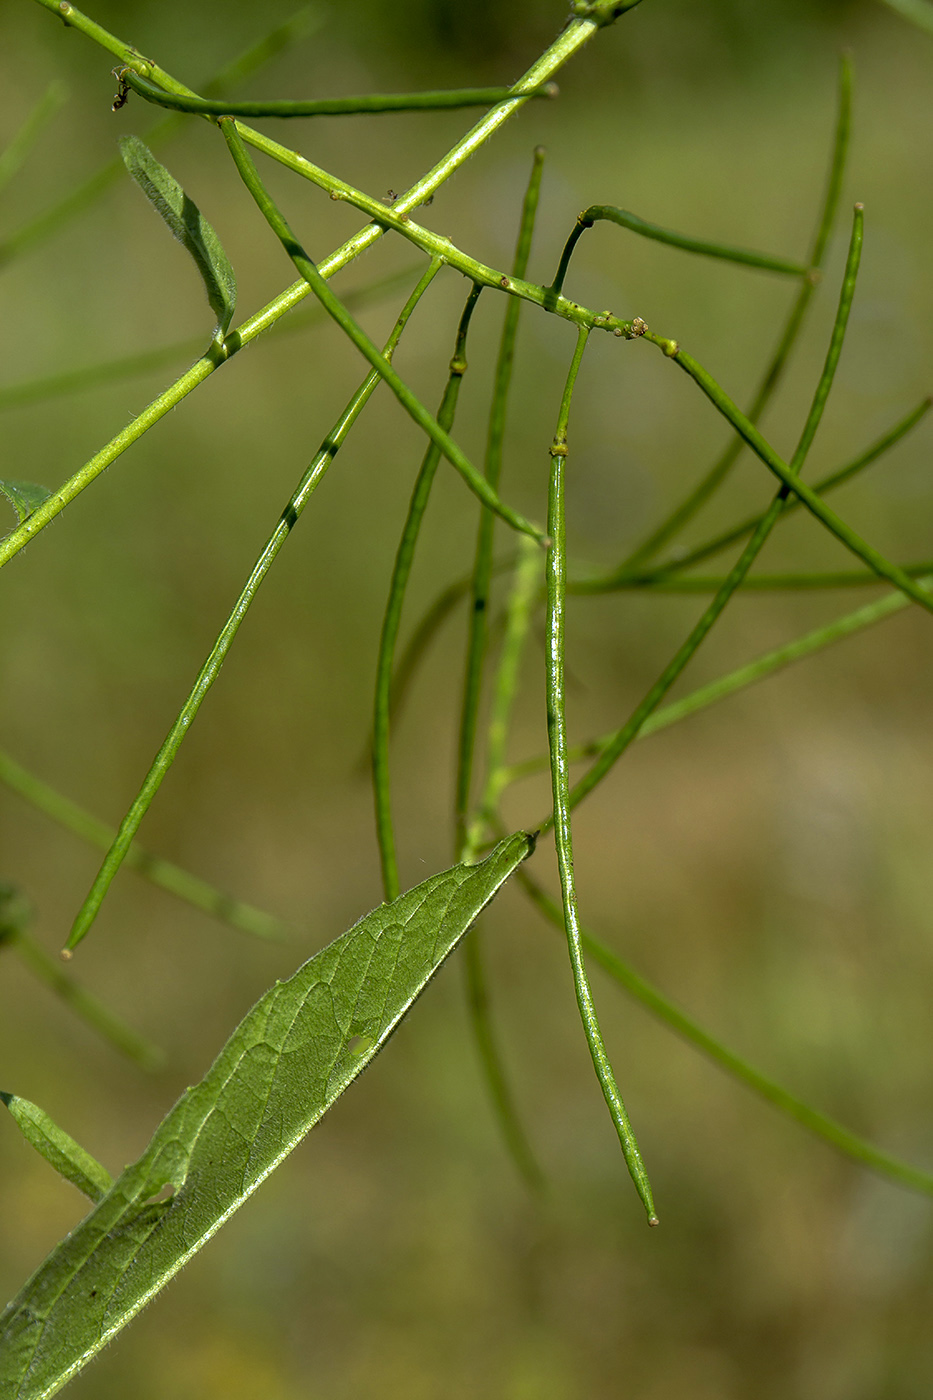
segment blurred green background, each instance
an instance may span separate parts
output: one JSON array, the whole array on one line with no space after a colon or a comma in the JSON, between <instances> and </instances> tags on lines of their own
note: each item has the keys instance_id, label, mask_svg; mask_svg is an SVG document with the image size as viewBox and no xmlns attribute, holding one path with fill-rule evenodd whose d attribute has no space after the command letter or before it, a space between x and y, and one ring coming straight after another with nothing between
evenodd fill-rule
<instances>
[{"instance_id":1,"label":"blurred green background","mask_svg":"<svg viewBox=\"0 0 933 1400\"><path fill-rule=\"evenodd\" d=\"M597 979L606 1032L657 1193L662 1229L648 1232L590 1074L561 943L509 888L487 919L495 1011L519 1099L550 1184L543 1207L530 1203L502 1149L478 1073L457 964L448 967L372 1071L154 1306L71 1387L85 1400L349 1400L373 1395L422 1399L919 1400L933 1388L931 1206L867 1175L748 1096ZM892 1151L933 1164L933 917L930 618L914 610L638 748L578 814L577 870L585 919L720 1036L793 1089ZM380 900L368 781L360 775L384 591L422 442L388 394L376 395L266 584L143 830L146 845L296 923L296 947L258 946L123 873L73 965L75 975L170 1053L167 1070L149 1078L116 1057L6 953L0 959L0 1086L40 1102L113 1170L137 1156L160 1117L266 986ZM424 221L491 264L507 264L533 146L549 150L530 276L546 282L578 210L604 201L694 234L801 256L808 243L831 144L838 48L852 47L857 73L854 143L842 208L866 202L863 272L834 393L808 468L812 479L852 456L931 391L933 41L872 0L646 0L562 72L560 102L530 106L440 192ZM362 374L355 352L327 326L262 338L168 416L3 573L0 735L16 758L109 821L123 813L292 486ZM125 177L90 209L1 269L0 385L210 332L210 314L188 260ZM569 533L579 566L611 566L690 485L725 441L723 425L689 381L647 344L594 342L575 403ZM343 0L312 37L252 79L243 96L298 96L514 79L562 24L562 3ZM643 318L690 349L741 403L750 397L794 291L778 279L686 257L602 226L580 244L568 287L585 304ZM9 139L54 76L71 96L4 197L0 238L38 214L157 119L138 100L114 117L109 56L26 0L0 7L0 138ZM618 596L571 605L571 732L580 739L620 723L690 627L699 600ZM453 754L464 618L446 627L414 689L394 750L403 885L450 863ZM59 484L190 362L3 416L4 476ZM291 12L287 4L106 0L92 15L193 86ZM472 121L457 112L269 127L269 131L373 194L406 188ZM160 154L216 227L239 273L241 320L295 279L209 128L194 121ZM523 318L503 494L521 510L543 517L549 443L574 331L529 308ZM94 853L0 790L0 871L34 901L37 937L56 952L98 863ZM82 1212L81 1201L0 1121L0 1291L8 1297ZM835 501L873 543L904 560L932 555L929 423ZM736 601L682 683L682 692L877 594L751 597ZM475 502L443 466L411 588L408 625L471 558ZM841 226L804 341L765 428L780 449L791 449L823 359L847 238ZM396 363L429 404L438 401L465 285L448 272L423 303ZM271 166L268 179L312 254L321 257L361 224L355 212ZM457 436L478 459L502 304L488 293L478 308ZM762 567L850 565L843 552L799 515L770 542ZM771 498L771 479L745 457L724 498L690 529L690 542ZM541 645L531 646L512 754L544 748ZM386 239L336 280L343 292L419 262L402 241ZM531 782L508 795L507 818L517 827L542 815L546 788ZM391 326L400 292L359 313L376 337ZM554 887L550 843L535 856L535 874Z\"/></svg>"}]
</instances>

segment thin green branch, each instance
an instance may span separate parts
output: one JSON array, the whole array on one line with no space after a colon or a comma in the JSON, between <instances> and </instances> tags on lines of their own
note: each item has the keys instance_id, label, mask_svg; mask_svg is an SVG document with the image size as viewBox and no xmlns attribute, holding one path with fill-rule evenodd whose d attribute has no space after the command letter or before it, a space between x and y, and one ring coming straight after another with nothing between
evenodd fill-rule
<instances>
[{"instance_id":1,"label":"thin green branch","mask_svg":"<svg viewBox=\"0 0 933 1400\"><path fill-rule=\"evenodd\" d=\"M400 889L392 813L389 764L390 698L395 649L406 591L422 522L440 458L440 447L430 442L416 480L395 559L381 632L377 661L373 716L372 767L376 828L385 900L390 901L398 896ZM454 352L450 362L448 378L436 420L446 432L452 428L462 379L467 369L466 344L472 314L482 288L474 286L469 293L458 328Z\"/></svg>"},{"instance_id":2,"label":"thin green branch","mask_svg":"<svg viewBox=\"0 0 933 1400\"><path fill-rule=\"evenodd\" d=\"M297 241L288 224L269 195L240 137L234 119L220 118L219 123L241 177L263 216L293 262L327 312L387 384L402 406L460 474L476 496L514 529L544 543L545 535L522 516L503 503L457 445L396 372L332 291L315 264Z\"/></svg>"},{"instance_id":3,"label":"thin green branch","mask_svg":"<svg viewBox=\"0 0 933 1400\"><path fill-rule=\"evenodd\" d=\"M513 95L511 87L470 88L427 91L399 94L371 94L341 98L300 101L287 100L234 102L168 92L142 78L130 66L117 71L119 80L147 101L177 111L205 116L225 116L260 118L305 118L324 116L424 111L490 106L509 100ZM527 96L550 99L558 94L556 84L549 83Z\"/></svg>"},{"instance_id":4,"label":"thin green branch","mask_svg":"<svg viewBox=\"0 0 933 1400\"><path fill-rule=\"evenodd\" d=\"M118 156L89 176L61 200L0 241L0 265L58 230L70 219L91 205L99 195L125 175L125 167ZM266 35L201 86L210 96L219 96L254 73L264 64L310 33L321 21L322 16L315 6L307 6ZM160 121L147 132L146 141L150 148L163 142L183 127L184 117L172 115ZM46 4L57 15L61 8L56 4Z\"/></svg>"},{"instance_id":5,"label":"thin green branch","mask_svg":"<svg viewBox=\"0 0 933 1400\"><path fill-rule=\"evenodd\" d=\"M648 337L678 364L698 385L714 405L727 419L765 465L838 540L877 574L891 583L927 610L933 611L933 600L900 568L866 542L827 506L815 490L796 478L788 466L703 367L673 342L645 333Z\"/></svg>"},{"instance_id":6,"label":"thin green branch","mask_svg":"<svg viewBox=\"0 0 933 1400\"><path fill-rule=\"evenodd\" d=\"M236 899L172 863L145 850L133 842L124 856L127 866L161 888L211 916L242 932L266 939L284 939L293 932L285 922L243 901ZM34 807L77 836L104 851L109 850L116 836L116 830L52 788L20 765L7 753L0 751L0 781Z\"/></svg>"},{"instance_id":7,"label":"thin green branch","mask_svg":"<svg viewBox=\"0 0 933 1400\"><path fill-rule=\"evenodd\" d=\"M488 645L488 614L493 568L494 516L486 509L480 511L473 567L455 782L455 845L460 860L470 863L478 856L467 826L482 682ZM464 952L470 1019L488 1090L507 1147L520 1175L532 1191L540 1191L544 1181L512 1094L492 1021L481 928L475 928L466 942ZM483 472L491 487L498 492L501 475L503 448L521 302L513 297L507 304L496 364ZM524 574L519 570L509 608L510 623L497 676L496 712L490 722L488 764L499 767L516 680L514 673L525 634L520 618L524 595ZM537 147L524 197L511 273L512 278L523 278L528 265L539 200L545 151Z\"/></svg>"},{"instance_id":8,"label":"thin green branch","mask_svg":"<svg viewBox=\"0 0 933 1400\"><path fill-rule=\"evenodd\" d=\"M822 268L839 203L851 131L852 88L852 65L850 53L844 51L840 60L838 108L834 142L824 199L811 250L810 265L814 270ZM637 567L653 557L663 545L678 535L720 486L730 472L741 451L742 442L732 437L721 455L693 490L624 562L622 568ZM771 399L798 338L817 283L816 277L810 277L801 285L776 348L748 413L749 421L757 423Z\"/></svg>"},{"instance_id":9,"label":"thin green branch","mask_svg":"<svg viewBox=\"0 0 933 1400\"><path fill-rule=\"evenodd\" d=\"M728 261L737 264L797 277L808 277L812 269L808 266L791 260L694 238L659 226L627 211L613 206L592 205L580 214L562 252L557 272L551 286L556 293L561 292L573 252L583 232L593 227L596 222L608 221L648 239L660 242L683 251Z\"/></svg>"},{"instance_id":10,"label":"thin green branch","mask_svg":"<svg viewBox=\"0 0 933 1400\"><path fill-rule=\"evenodd\" d=\"M657 710L645 719L636 737L642 739L669 727L822 650L894 615L910 606L911 600L894 590L884 598L838 618L764 654L760 657L691 692L679 700ZM549 755L544 754L510 766L502 774L501 787L545 771L549 765ZM601 755L616 739L618 731L613 732L568 749L568 762L578 762ZM919 581L924 588L933 588L933 574L929 573Z\"/></svg>"},{"instance_id":11,"label":"thin green branch","mask_svg":"<svg viewBox=\"0 0 933 1400\"><path fill-rule=\"evenodd\" d=\"M4 190L22 165L36 141L67 99L68 90L65 84L59 80L53 80L20 129L12 138L0 156L0 191Z\"/></svg>"},{"instance_id":12,"label":"thin green branch","mask_svg":"<svg viewBox=\"0 0 933 1400\"><path fill-rule=\"evenodd\" d=\"M469 859L464 853L473 769L473 761L483 672L488 644L488 613L493 564L495 519L488 510L482 509L479 517L471 587L471 598L459 730L457 772L455 787L455 840L460 859ZM507 304L497 359L484 462L484 476L492 489L498 493L501 475L503 446L521 303L512 298ZM513 278L522 278L527 268L539 200L544 151L539 147L535 153L528 185L525 192L512 270Z\"/></svg>"},{"instance_id":13,"label":"thin green branch","mask_svg":"<svg viewBox=\"0 0 933 1400\"><path fill-rule=\"evenodd\" d=\"M637 736L641 728L685 668L736 591L740 587L782 513L788 490L794 488L819 424L832 384L844 340L856 284L861 255L863 226L861 207L856 206L847 260L831 338L824 364L798 444L781 486L737 561L686 640L609 745L602 751L590 770L574 786L569 795L569 805L574 806L584 799L604 778ZM543 830L553 822L557 831L557 807L543 825Z\"/></svg>"},{"instance_id":14,"label":"thin green branch","mask_svg":"<svg viewBox=\"0 0 933 1400\"><path fill-rule=\"evenodd\" d=\"M271 534L178 715L156 757L137 796L121 824L116 837L77 916L64 950L69 954L86 935L123 860L206 695L218 675L239 628L272 564L351 428L381 379L375 370L368 375L321 446L282 513L280 520ZM438 263L432 263L406 303L386 346L386 355L391 355L417 303L440 268Z\"/></svg>"},{"instance_id":15,"label":"thin green branch","mask_svg":"<svg viewBox=\"0 0 933 1400\"><path fill-rule=\"evenodd\" d=\"M741 591L810 591L860 587L878 587L887 584L873 570L853 571L823 571L794 573L758 574L747 577L740 586ZM659 573L634 574L617 583L614 590L649 591L653 593L712 593L722 586L724 577ZM906 575L913 578L928 574L933 566L933 561L925 560L920 563L900 566ZM604 590L572 588L568 592L595 592Z\"/></svg>"},{"instance_id":16,"label":"thin green branch","mask_svg":"<svg viewBox=\"0 0 933 1400\"><path fill-rule=\"evenodd\" d=\"M608 975L658 1019L729 1074L773 1106L855 1162L891 1181L927 1195L933 1194L933 1173L924 1171L880 1149L790 1093L712 1036L587 930L580 933L586 951ZM563 923L562 911L524 871L519 871L518 879L532 901L546 919L559 929Z\"/></svg>"},{"instance_id":17,"label":"thin green branch","mask_svg":"<svg viewBox=\"0 0 933 1400\"><path fill-rule=\"evenodd\" d=\"M311 294L310 284L302 277L226 336L222 355L204 356L35 510L18 528L0 542L0 567L9 561L130 446L210 374ZM571 22L515 86L516 96L485 115L435 166L395 202L391 210L383 206L384 222L371 222L318 265L321 276L328 279L372 246L390 226L405 229L404 216L431 197L528 99L523 93L543 84L594 35L600 23L579 18ZM64 8L53 0L35 0L145 76L152 76L169 91L190 92L127 45L103 30L66 1ZM511 284L504 273L498 279L500 287L581 324L594 325L629 337L640 334L642 327L594 312L558 297L555 304L545 289L526 283ZM449 242L432 234L428 241L441 250L446 261L482 285L494 285L497 273L454 249ZM286 152L296 169L309 177L323 174L295 154ZM262 149L286 150L252 132L250 139ZM335 198L343 197L335 187Z\"/></svg>"},{"instance_id":18,"label":"thin green branch","mask_svg":"<svg viewBox=\"0 0 933 1400\"><path fill-rule=\"evenodd\" d=\"M0 951L8 946L37 979L43 983L87 1025L113 1047L146 1070L153 1070L162 1066L166 1057L161 1049L135 1032L68 974L57 960L51 957L25 929L32 913L25 898L8 885L0 885Z\"/></svg>"},{"instance_id":19,"label":"thin green branch","mask_svg":"<svg viewBox=\"0 0 933 1400\"><path fill-rule=\"evenodd\" d=\"M0 411L44 401L141 375L169 365L203 351L204 333L136 355L126 356L77 369L0 387ZM384 277L363 288L345 293L344 304L355 309L408 285L420 269L408 267ZM322 308L316 305L275 324L272 328L277 336L294 333L330 320Z\"/></svg>"},{"instance_id":20,"label":"thin green branch","mask_svg":"<svg viewBox=\"0 0 933 1400\"><path fill-rule=\"evenodd\" d=\"M653 585L679 587L673 576L715 555L725 548L747 536L759 523L761 515L756 513L704 543L652 570L639 570L627 567L607 575L570 582L568 588L571 593L603 593L635 586ZM841 485L878 460L925 417L933 404L933 398L928 397L855 459L815 483L813 489L821 496ZM782 517L800 509L801 503L796 497L788 497L784 505ZM746 586L762 586L759 579L747 581ZM905 572L912 573L912 567L906 567Z\"/></svg>"},{"instance_id":21,"label":"thin green branch","mask_svg":"<svg viewBox=\"0 0 933 1400\"><path fill-rule=\"evenodd\" d=\"M548 527L551 543L547 558L547 644L546 677L547 716L557 857L563 900L563 923L567 939L577 1004L594 1068L619 1138L626 1164L651 1225L658 1223L648 1176L605 1048L585 966L578 917L573 862L564 689L564 623L566 570L565 533L564 470L567 454L567 429L574 387L589 332L581 328L566 384L551 452L551 468L549 484Z\"/></svg>"}]
</instances>

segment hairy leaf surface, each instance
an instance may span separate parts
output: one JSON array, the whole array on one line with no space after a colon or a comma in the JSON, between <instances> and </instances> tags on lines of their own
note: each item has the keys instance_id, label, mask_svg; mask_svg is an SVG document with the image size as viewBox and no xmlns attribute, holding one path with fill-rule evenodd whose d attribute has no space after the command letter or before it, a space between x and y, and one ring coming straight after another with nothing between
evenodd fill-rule
<instances>
[{"instance_id":1,"label":"hairy leaf surface","mask_svg":"<svg viewBox=\"0 0 933 1400\"><path fill-rule=\"evenodd\" d=\"M0 1319L0 1392L6 1400L37 1400L55 1393L151 1299L299 1142L382 1047L416 998L497 890L533 848L533 838L520 833L501 842L481 865L452 867L376 909L282 982L276 983L244 1018L202 1081L185 1092L160 1125L142 1157L123 1172L89 1216L55 1248ZM168 1200L152 1200L167 1186L175 1189Z\"/></svg>"},{"instance_id":2,"label":"hairy leaf surface","mask_svg":"<svg viewBox=\"0 0 933 1400\"><path fill-rule=\"evenodd\" d=\"M134 135L120 139L121 154L126 167L163 219L172 233L184 246L195 262L203 280L209 303L218 319L214 339L223 340L234 313L237 296L237 286L233 268L215 231L167 169L158 162L144 143Z\"/></svg>"}]
</instances>

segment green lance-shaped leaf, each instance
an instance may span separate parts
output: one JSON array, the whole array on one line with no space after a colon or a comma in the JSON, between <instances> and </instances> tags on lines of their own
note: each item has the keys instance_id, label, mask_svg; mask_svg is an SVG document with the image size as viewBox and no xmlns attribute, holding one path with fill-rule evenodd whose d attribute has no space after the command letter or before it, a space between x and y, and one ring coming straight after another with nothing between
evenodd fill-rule
<instances>
[{"instance_id":1,"label":"green lance-shaped leaf","mask_svg":"<svg viewBox=\"0 0 933 1400\"><path fill-rule=\"evenodd\" d=\"M0 1092L0 1099L6 1105L26 1139L51 1166L93 1201L98 1203L112 1187L113 1181L106 1169L66 1133L37 1105L14 1094Z\"/></svg>"},{"instance_id":2,"label":"green lance-shaped leaf","mask_svg":"<svg viewBox=\"0 0 933 1400\"><path fill-rule=\"evenodd\" d=\"M155 158L143 142L134 135L120 139L121 154L126 167L172 232L193 258L204 283L209 303L218 319L214 334L214 340L222 341L230 325L236 305L237 289L234 271L216 233L175 179Z\"/></svg>"},{"instance_id":3,"label":"green lance-shaped leaf","mask_svg":"<svg viewBox=\"0 0 933 1400\"><path fill-rule=\"evenodd\" d=\"M534 839L520 832L500 843L482 864L453 866L378 908L303 965L289 980L274 984L242 1021L202 1081L185 1092L163 1121L139 1161L126 1168L91 1214L55 1248L0 1318L0 1395L36 1400L53 1395L150 1300L292 1150L378 1052L439 967L499 888L531 851ZM169 1200L152 1200L166 1185L176 1188Z\"/></svg>"},{"instance_id":4,"label":"green lance-shaped leaf","mask_svg":"<svg viewBox=\"0 0 933 1400\"><path fill-rule=\"evenodd\" d=\"M0 480L0 491L16 512L18 524L22 524L32 512L52 494L49 489L39 484L28 482L8 480Z\"/></svg>"}]
</instances>

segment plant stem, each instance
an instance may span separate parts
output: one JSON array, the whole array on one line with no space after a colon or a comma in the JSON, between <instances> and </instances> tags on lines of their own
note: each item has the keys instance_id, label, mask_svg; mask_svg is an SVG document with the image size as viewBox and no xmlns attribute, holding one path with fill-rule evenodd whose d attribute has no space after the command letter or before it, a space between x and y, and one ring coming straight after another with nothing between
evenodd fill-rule
<instances>
[{"instance_id":1,"label":"plant stem","mask_svg":"<svg viewBox=\"0 0 933 1400\"><path fill-rule=\"evenodd\" d=\"M465 849L475 743L482 678L488 642L488 616L495 523L493 515L486 509L480 511L471 585L471 597L459 731L457 774L455 790L455 843L461 859L470 859ZM507 303L496 366L484 465L484 475L491 488L498 492L501 475L504 435L521 303L513 299ZM525 192L512 270L513 277L523 278L528 262L539 200L544 151L539 147L535 153L530 178Z\"/></svg>"},{"instance_id":2,"label":"plant stem","mask_svg":"<svg viewBox=\"0 0 933 1400\"><path fill-rule=\"evenodd\" d=\"M460 721L455 796L455 845L460 860L470 863L476 860L475 829L467 830L482 679L488 645L488 619L495 520L490 511L481 509L475 550ZM509 1154L529 1189L538 1193L545 1184L510 1087L492 1021L481 926L474 928L465 942L464 955L470 1021L489 1092ZM516 681L515 673L528 621L523 612L529 564L517 572L509 606L509 625L498 670L495 709L489 728L487 760L489 774L499 768ZM483 473L493 489L498 490L502 465L502 454L521 303L513 297L507 304L497 359ZM521 279L527 269L539 200L544 152L539 146L535 152L524 197L511 275ZM528 560L525 547L537 554L529 540L520 541L520 559Z\"/></svg>"},{"instance_id":3,"label":"plant stem","mask_svg":"<svg viewBox=\"0 0 933 1400\"><path fill-rule=\"evenodd\" d=\"M165 1055L161 1049L135 1032L90 993L80 986L26 931L19 920L9 920L0 910L0 952L4 946L12 949L28 969L71 1009L83 1021L113 1047L146 1070L155 1070L165 1063Z\"/></svg>"},{"instance_id":4,"label":"plant stem","mask_svg":"<svg viewBox=\"0 0 933 1400\"><path fill-rule=\"evenodd\" d=\"M707 559L750 533L761 520L760 513L749 517L710 540L650 571L641 571L628 567L604 576L569 582L568 590L575 593L599 593L632 586L632 581L661 584L690 567ZM929 396L859 456L815 483L813 489L822 496L847 481L876 461L919 423L933 405L933 399ZM801 503L796 497L789 497L784 504L783 516L800 509ZM755 586L751 580L745 586Z\"/></svg>"},{"instance_id":5,"label":"plant stem","mask_svg":"<svg viewBox=\"0 0 933 1400\"><path fill-rule=\"evenodd\" d=\"M19 253L57 231L63 224L89 206L105 190L126 174L122 158L116 157L92 174L61 200L0 241L0 266ZM276 27L202 85L204 93L218 96L246 78L271 59L311 32L320 22L320 13L314 5L303 8L283 24ZM161 120L146 133L146 142L150 148L164 141L183 127L184 119L176 113ZM58 14L58 5L45 6Z\"/></svg>"},{"instance_id":6,"label":"plant stem","mask_svg":"<svg viewBox=\"0 0 933 1400\"><path fill-rule=\"evenodd\" d=\"M64 83L59 80L53 80L20 129L13 137L0 155L0 191L4 190L22 165L33 145L67 99L68 91Z\"/></svg>"},{"instance_id":7,"label":"plant stem","mask_svg":"<svg viewBox=\"0 0 933 1400\"><path fill-rule=\"evenodd\" d=\"M217 677L240 626L272 564L352 426L381 379L373 370L357 391L327 437L296 488L254 566L247 581L151 767L138 794L120 826L118 833L76 918L64 950L69 955L87 933L126 854L207 693ZM385 349L390 356L418 302L440 267L432 262L401 312Z\"/></svg>"},{"instance_id":8,"label":"plant stem","mask_svg":"<svg viewBox=\"0 0 933 1400\"><path fill-rule=\"evenodd\" d=\"M570 793L569 805L576 806L600 783L636 737L643 725L682 672L743 581L782 513L787 493L796 483L817 429L833 382L846 331L860 263L863 230L861 208L857 205L836 316L825 361L798 444L781 486L737 561L690 634L632 714L584 777L576 783ZM556 831L557 808L542 825L542 831L554 822Z\"/></svg>"},{"instance_id":9,"label":"plant stem","mask_svg":"<svg viewBox=\"0 0 933 1400\"><path fill-rule=\"evenodd\" d=\"M419 470L396 555L381 633L377 662L373 719L372 766L376 827L385 900L389 902L398 896L400 889L392 814L389 763L390 697L395 650L407 586L421 525L440 458L439 447L431 441ZM452 428L462 379L467 369L466 342L473 311L482 289L475 285L468 296L459 325L447 382L436 420L446 432Z\"/></svg>"},{"instance_id":10,"label":"plant stem","mask_svg":"<svg viewBox=\"0 0 933 1400\"><path fill-rule=\"evenodd\" d=\"M562 891L563 916L578 1008L595 1070L620 1141L626 1165L645 1208L650 1226L658 1223L649 1179L605 1048L585 966L578 917L574 875L564 695L564 623L566 570L565 535L564 470L567 454L567 429L574 386L589 333L581 328L563 396L551 453L548 517L548 530L552 542L547 557L547 643L546 676L547 716L557 857Z\"/></svg>"},{"instance_id":11,"label":"plant stem","mask_svg":"<svg viewBox=\"0 0 933 1400\"><path fill-rule=\"evenodd\" d=\"M880 1149L790 1093L712 1036L587 930L580 933L586 951L606 973L658 1019L729 1074L766 1101L860 1165L892 1181L928 1195L933 1194L933 1173L923 1171ZM517 877L534 904L551 923L560 928L563 923L562 911L524 871L520 870Z\"/></svg>"},{"instance_id":12,"label":"plant stem","mask_svg":"<svg viewBox=\"0 0 933 1400\"><path fill-rule=\"evenodd\" d=\"M144 374L201 352L205 340L202 334L141 353L0 387L0 413L14 408L59 397ZM377 280L368 286L347 293L343 299L348 307L367 305L378 298L409 284L420 268L407 267ZM297 313L283 322L277 322L272 328L278 335L294 333L330 319L319 305Z\"/></svg>"},{"instance_id":13,"label":"plant stem","mask_svg":"<svg viewBox=\"0 0 933 1400\"><path fill-rule=\"evenodd\" d=\"M233 119L219 118L219 124L243 181L270 227L279 239L291 259L325 309L388 385L404 408L461 475L472 491L514 529L545 543L544 534L523 517L504 504L443 428L404 382L331 290L317 267L297 241L288 224L267 192L250 157L241 142Z\"/></svg>"},{"instance_id":14,"label":"plant stem","mask_svg":"<svg viewBox=\"0 0 933 1400\"><path fill-rule=\"evenodd\" d=\"M647 221L625 210L612 206L592 205L580 214L563 250L555 277L551 285L552 291L561 292L573 252L583 232L593 227L596 222L607 221L647 238L692 253L715 258L750 267L797 277L807 277L812 270L807 266L787 259L686 236Z\"/></svg>"},{"instance_id":15,"label":"plant stem","mask_svg":"<svg viewBox=\"0 0 933 1400\"><path fill-rule=\"evenodd\" d=\"M284 939L292 932L287 924L262 910L232 897L178 866L149 852L133 842L125 853L126 864L152 883L241 932L268 939ZM20 765L7 753L0 751L0 780L34 807L80 838L105 851L109 850L116 835L116 830L59 793Z\"/></svg>"},{"instance_id":16,"label":"plant stem","mask_svg":"<svg viewBox=\"0 0 933 1400\"><path fill-rule=\"evenodd\" d=\"M659 346L695 381L714 405L728 420L761 460L800 500L803 505L846 547L882 578L887 580L927 610L933 611L933 600L901 569L866 542L826 505L816 492L794 476L789 467L701 365L672 341L665 341L649 332L645 336Z\"/></svg>"},{"instance_id":17,"label":"plant stem","mask_svg":"<svg viewBox=\"0 0 933 1400\"><path fill-rule=\"evenodd\" d=\"M117 77L147 101L177 111L205 116L292 118L455 109L477 106L491 106L509 99L514 95L510 87L471 88L427 91L399 94L371 94L341 98L303 101L248 101L234 102L168 92L142 78L130 66L118 71ZM539 98L550 98L557 95L556 85L549 84L526 95Z\"/></svg>"},{"instance_id":18,"label":"plant stem","mask_svg":"<svg viewBox=\"0 0 933 1400\"><path fill-rule=\"evenodd\" d=\"M771 675L907 608L912 601L899 592L894 590L884 598L838 618L764 654L760 657L691 692L677 701L655 711L645 719L636 737L642 739L669 727ZM549 767L549 756L543 755L509 766L502 775L501 787L543 771ZM575 762L598 756L615 741L618 731L613 732L568 749L568 762ZM933 572L919 581L928 589L933 588Z\"/></svg>"}]
</instances>

